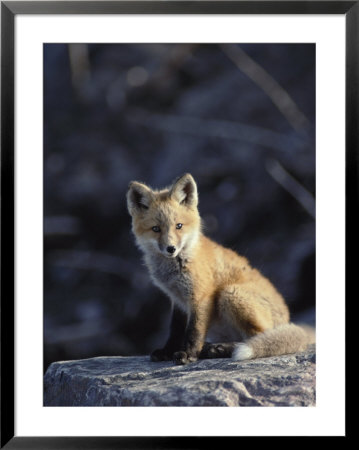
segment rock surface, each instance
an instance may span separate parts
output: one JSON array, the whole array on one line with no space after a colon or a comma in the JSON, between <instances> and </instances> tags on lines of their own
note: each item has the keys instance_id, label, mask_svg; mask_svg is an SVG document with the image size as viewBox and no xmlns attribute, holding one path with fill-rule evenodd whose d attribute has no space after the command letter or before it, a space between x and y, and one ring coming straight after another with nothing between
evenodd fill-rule
<instances>
[{"instance_id":1,"label":"rock surface","mask_svg":"<svg viewBox=\"0 0 359 450\"><path fill-rule=\"evenodd\" d=\"M84 360L57 362L50 365L44 377L44 406L315 406L315 347L311 346L307 351L295 354L237 362L226 359L203 360L184 366L177 366L170 362L151 362L147 356L125 357L98 357Z\"/></svg>"}]
</instances>

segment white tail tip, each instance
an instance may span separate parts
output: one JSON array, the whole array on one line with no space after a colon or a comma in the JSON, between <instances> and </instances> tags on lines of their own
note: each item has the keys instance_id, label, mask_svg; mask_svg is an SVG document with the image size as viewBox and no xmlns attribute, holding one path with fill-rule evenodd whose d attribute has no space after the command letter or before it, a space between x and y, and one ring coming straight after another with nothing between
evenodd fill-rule
<instances>
[{"instance_id":1,"label":"white tail tip","mask_svg":"<svg viewBox=\"0 0 359 450\"><path fill-rule=\"evenodd\" d=\"M249 359L253 358L253 351L250 346L244 343L240 343L235 346L232 356L232 359L238 361Z\"/></svg>"}]
</instances>

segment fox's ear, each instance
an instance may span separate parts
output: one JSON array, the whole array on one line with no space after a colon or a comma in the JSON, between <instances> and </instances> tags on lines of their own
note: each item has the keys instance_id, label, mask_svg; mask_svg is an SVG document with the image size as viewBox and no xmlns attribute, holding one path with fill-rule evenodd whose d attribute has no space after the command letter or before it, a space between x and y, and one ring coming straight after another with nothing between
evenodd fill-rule
<instances>
[{"instance_id":1,"label":"fox's ear","mask_svg":"<svg viewBox=\"0 0 359 450\"><path fill-rule=\"evenodd\" d=\"M198 198L197 187L195 182L193 178L190 174L184 174L175 182L170 191L170 196L176 200L181 204L191 207L196 207L198 203Z\"/></svg>"},{"instance_id":2,"label":"fox's ear","mask_svg":"<svg viewBox=\"0 0 359 450\"><path fill-rule=\"evenodd\" d=\"M130 215L133 215L137 213L148 209L152 199L152 193L151 189L144 184L134 181L129 184L129 189L127 193L127 204Z\"/></svg>"}]
</instances>

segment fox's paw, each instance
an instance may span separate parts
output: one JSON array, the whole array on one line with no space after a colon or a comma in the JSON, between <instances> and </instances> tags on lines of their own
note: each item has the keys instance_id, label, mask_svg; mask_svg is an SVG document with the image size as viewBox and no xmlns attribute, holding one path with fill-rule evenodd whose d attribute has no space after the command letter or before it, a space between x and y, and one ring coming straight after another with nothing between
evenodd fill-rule
<instances>
[{"instance_id":1,"label":"fox's paw","mask_svg":"<svg viewBox=\"0 0 359 450\"><path fill-rule=\"evenodd\" d=\"M164 349L157 349L152 352L150 356L151 361L155 362L162 361L168 361L172 360L173 356L173 353L168 352L168 350Z\"/></svg>"},{"instance_id":2,"label":"fox's paw","mask_svg":"<svg viewBox=\"0 0 359 450\"><path fill-rule=\"evenodd\" d=\"M173 358L174 362L178 365L182 365L197 361L198 357L196 355L192 355L184 351L179 351L174 353Z\"/></svg>"},{"instance_id":3,"label":"fox's paw","mask_svg":"<svg viewBox=\"0 0 359 450\"><path fill-rule=\"evenodd\" d=\"M200 353L199 358L203 359L220 358L230 358L232 354L235 344L233 343L212 343L206 342L203 347Z\"/></svg>"}]
</instances>

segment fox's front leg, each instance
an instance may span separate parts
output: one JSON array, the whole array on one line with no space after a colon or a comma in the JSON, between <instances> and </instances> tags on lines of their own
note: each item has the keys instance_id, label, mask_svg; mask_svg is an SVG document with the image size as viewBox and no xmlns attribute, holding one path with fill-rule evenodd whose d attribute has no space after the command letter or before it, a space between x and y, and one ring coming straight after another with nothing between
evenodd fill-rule
<instances>
[{"instance_id":1,"label":"fox's front leg","mask_svg":"<svg viewBox=\"0 0 359 450\"><path fill-rule=\"evenodd\" d=\"M185 338L185 334L187 322L187 314L175 305L174 305L173 309L171 322L170 329L170 334L168 339L165 345L162 349L157 349L151 353L151 361L167 361L173 359L174 352L179 350L183 348Z\"/></svg>"},{"instance_id":2,"label":"fox's front leg","mask_svg":"<svg viewBox=\"0 0 359 450\"><path fill-rule=\"evenodd\" d=\"M211 317L211 306L208 304L196 304L192 309L186 333L184 348L184 351L178 351L173 356L174 362L177 364L186 364L197 360L204 344Z\"/></svg>"}]
</instances>

